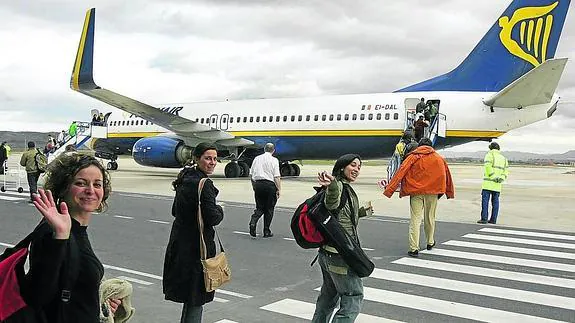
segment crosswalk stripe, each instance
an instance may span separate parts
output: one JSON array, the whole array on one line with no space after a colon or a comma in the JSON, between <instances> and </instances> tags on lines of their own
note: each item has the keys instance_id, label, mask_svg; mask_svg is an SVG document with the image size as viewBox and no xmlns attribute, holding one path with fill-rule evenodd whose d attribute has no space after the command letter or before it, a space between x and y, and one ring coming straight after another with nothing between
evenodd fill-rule
<instances>
[{"instance_id":1,"label":"crosswalk stripe","mask_svg":"<svg viewBox=\"0 0 575 323\"><path fill-rule=\"evenodd\" d=\"M536 232L527 231L513 230L493 228L483 228L478 231L482 232L486 232L506 234L515 235L520 235L534 237L548 238L575 241L575 235L569 235L555 234Z\"/></svg>"},{"instance_id":2,"label":"crosswalk stripe","mask_svg":"<svg viewBox=\"0 0 575 323\"><path fill-rule=\"evenodd\" d=\"M239 293L231 291L220 289L218 289L217 292L218 293L224 294L241 298L247 299L252 298L252 296Z\"/></svg>"},{"instance_id":3,"label":"crosswalk stripe","mask_svg":"<svg viewBox=\"0 0 575 323\"><path fill-rule=\"evenodd\" d=\"M428 260L409 258L405 257L394 261L392 263L397 264L437 270L467 274L485 277L489 277L537 284L575 289L575 280L556 277L539 275L495 269L456 264Z\"/></svg>"},{"instance_id":4,"label":"crosswalk stripe","mask_svg":"<svg viewBox=\"0 0 575 323\"><path fill-rule=\"evenodd\" d=\"M472 294L511 300L560 308L575 310L575 299L573 298L516 289L488 285L436 277L393 271L376 268L369 277L379 279L404 283L415 285L468 293Z\"/></svg>"},{"instance_id":5,"label":"crosswalk stripe","mask_svg":"<svg viewBox=\"0 0 575 323\"><path fill-rule=\"evenodd\" d=\"M226 303L230 301L229 300L220 298L218 297L214 297L214 299L212 299L216 302L222 303Z\"/></svg>"},{"instance_id":6,"label":"crosswalk stripe","mask_svg":"<svg viewBox=\"0 0 575 323\"><path fill-rule=\"evenodd\" d=\"M146 281L130 277L126 276L118 276L119 279L123 279L127 281L136 283L147 286L151 285L154 283Z\"/></svg>"},{"instance_id":7,"label":"crosswalk stripe","mask_svg":"<svg viewBox=\"0 0 575 323\"><path fill-rule=\"evenodd\" d=\"M514 238L498 236L487 235L479 234L468 234L461 236L464 238L493 241L526 244L530 245L552 247L570 249L575 249L575 243L565 243L548 241L528 239Z\"/></svg>"},{"instance_id":8,"label":"crosswalk stripe","mask_svg":"<svg viewBox=\"0 0 575 323\"><path fill-rule=\"evenodd\" d=\"M294 317L310 320L312 320L315 309L315 304L287 298L261 307L261 309ZM359 314L359 315L354 322L361 323L396 323L401 321L391 320L375 316L364 314Z\"/></svg>"},{"instance_id":9,"label":"crosswalk stripe","mask_svg":"<svg viewBox=\"0 0 575 323\"><path fill-rule=\"evenodd\" d=\"M367 287L364 287L364 300L387 304L446 315L485 322L520 322L525 323L556 322L562 322L559 321L496 309L492 309L487 307L477 306L425 297L389 291ZM315 289L320 291L320 288Z\"/></svg>"},{"instance_id":10,"label":"crosswalk stripe","mask_svg":"<svg viewBox=\"0 0 575 323\"><path fill-rule=\"evenodd\" d=\"M238 323L238 322L226 319L222 319L224 320L220 320L214 323Z\"/></svg>"},{"instance_id":11,"label":"crosswalk stripe","mask_svg":"<svg viewBox=\"0 0 575 323\"><path fill-rule=\"evenodd\" d=\"M18 201L26 199L25 197L20 197L22 198L17 197L7 196L0 195L0 200L13 201Z\"/></svg>"},{"instance_id":12,"label":"crosswalk stripe","mask_svg":"<svg viewBox=\"0 0 575 323\"><path fill-rule=\"evenodd\" d=\"M485 254L466 252L435 248L433 250L429 251L424 250L419 252L422 254L427 254L435 256L444 256L458 258L462 258L468 260L476 260L495 263L499 263L537 268L556 270L560 271L575 272L575 265L549 262L517 258L508 257Z\"/></svg>"},{"instance_id":13,"label":"crosswalk stripe","mask_svg":"<svg viewBox=\"0 0 575 323\"><path fill-rule=\"evenodd\" d=\"M537 249L527 248L514 247L491 244L478 243L461 241L455 240L451 240L443 243L445 245L456 246L470 248L474 248L493 251L499 251L516 253L523 254L552 257L555 258L571 259L575 260L575 253L569 253Z\"/></svg>"}]
</instances>

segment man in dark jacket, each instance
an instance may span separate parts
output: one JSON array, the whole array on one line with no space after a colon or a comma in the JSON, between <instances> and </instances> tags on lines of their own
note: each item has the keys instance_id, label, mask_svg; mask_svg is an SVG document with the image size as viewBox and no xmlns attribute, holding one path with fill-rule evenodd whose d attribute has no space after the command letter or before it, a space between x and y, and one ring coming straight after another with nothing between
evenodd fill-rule
<instances>
[{"instance_id":1,"label":"man in dark jacket","mask_svg":"<svg viewBox=\"0 0 575 323\"><path fill-rule=\"evenodd\" d=\"M195 166L187 166L182 170L173 184L176 193L172 209L172 214L175 218L173 223L165 258L163 276L163 291L166 299L180 303L184 303L181 322L201 322L203 305L213 300L215 292L206 292L200 254L200 232L198 228L198 186L201 179L209 176L213 171L217 163L217 153L216 148L213 144L201 143L194 150L193 155ZM211 258L216 255L215 232L214 227L222 221L224 216L222 207L216 204L216 198L219 192L209 178L205 183L201 193L201 213L204 225L203 235L206 246L206 258Z\"/></svg>"},{"instance_id":2,"label":"man in dark jacket","mask_svg":"<svg viewBox=\"0 0 575 323\"><path fill-rule=\"evenodd\" d=\"M6 142L2 142L0 146L0 174L4 174L4 164L7 159L7 150L5 146Z\"/></svg>"}]
</instances>

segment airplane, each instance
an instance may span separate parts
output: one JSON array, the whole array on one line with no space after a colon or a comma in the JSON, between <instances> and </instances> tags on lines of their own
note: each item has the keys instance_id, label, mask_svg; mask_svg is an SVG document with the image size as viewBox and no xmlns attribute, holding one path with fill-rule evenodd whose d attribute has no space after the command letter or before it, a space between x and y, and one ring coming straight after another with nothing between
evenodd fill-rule
<instances>
[{"instance_id":1,"label":"airplane","mask_svg":"<svg viewBox=\"0 0 575 323\"><path fill-rule=\"evenodd\" d=\"M412 119L416 104L423 98L439 107L439 116L434 123L434 146L438 149L459 145L474 141L490 141L503 135L509 131L551 117L556 110L560 98L555 92L568 58L554 58L571 0L513 0L467 57L455 68L449 72L389 93L334 95L313 97L266 99L188 103L153 106L100 87L93 81L93 65L95 8L87 11L71 78L70 86L74 90L124 111L120 113L112 112L107 114L107 138L93 139L91 146L98 156L109 158L108 169L117 169L116 159L119 154L130 154L139 165L172 168L182 167L190 158L194 146L203 141L210 141L218 145L220 158L231 160L224 169L225 176L230 178L247 176L254 157L262 152L262 147L268 142L274 143L282 176L299 176L300 168L292 161L306 159L334 159L347 152L359 153L364 158L381 158L391 156L399 139Z\"/></svg>"}]
</instances>

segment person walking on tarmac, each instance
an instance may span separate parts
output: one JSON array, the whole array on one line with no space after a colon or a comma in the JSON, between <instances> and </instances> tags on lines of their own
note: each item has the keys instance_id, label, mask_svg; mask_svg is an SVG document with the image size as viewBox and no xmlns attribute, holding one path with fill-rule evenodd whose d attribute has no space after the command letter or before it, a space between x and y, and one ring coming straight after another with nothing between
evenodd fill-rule
<instances>
[{"instance_id":1,"label":"person walking on tarmac","mask_svg":"<svg viewBox=\"0 0 575 323\"><path fill-rule=\"evenodd\" d=\"M30 197L30 203L34 202L34 196L37 192L37 184L40 174L41 174L36 163L36 154L43 154L40 150L36 149L35 144L32 140L27 143L28 150L22 154L20 162L21 166L25 167L27 174L27 180L29 185Z\"/></svg>"},{"instance_id":2,"label":"person walking on tarmac","mask_svg":"<svg viewBox=\"0 0 575 323\"><path fill-rule=\"evenodd\" d=\"M77 122L75 121L73 121L70 126L68 132L68 133L70 136L70 138L74 138L72 137L76 136L77 130Z\"/></svg>"},{"instance_id":3,"label":"person walking on tarmac","mask_svg":"<svg viewBox=\"0 0 575 323\"><path fill-rule=\"evenodd\" d=\"M255 197L256 207L249 223L250 236L256 237L256 231L257 223L261 216L264 215L264 221L263 238L273 237L273 234L270 228L274 213L274 209L281 192L281 176L279 168L279 160L272 155L275 151L275 146L271 143L267 143L264 147L264 153L254 158L250 171L250 177Z\"/></svg>"},{"instance_id":4,"label":"person walking on tarmac","mask_svg":"<svg viewBox=\"0 0 575 323\"><path fill-rule=\"evenodd\" d=\"M508 178L508 160L501 154L499 144L493 141L489 146L490 151L484 156L484 176L482 186L482 201L481 218L476 222L482 224L488 223L495 224L497 220L499 209L499 198L502 187L502 183ZM492 209L491 216L488 221L488 215L489 199L491 199Z\"/></svg>"},{"instance_id":5,"label":"person walking on tarmac","mask_svg":"<svg viewBox=\"0 0 575 323\"><path fill-rule=\"evenodd\" d=\"M419 143L419 147L412 152L403 162L400 168L395 174L386 188L383 194L390 198L401 183L400 198L404 196L410 196L410 212L411 214L409 228L409 248L408 255L414 257L418 257L419 246L420 224L423 216L424 218L424 229L427 240L426 250L430 250L434 247L436 242L434 238L435 224L435 217L438 199L445 193L448 199L454 198L454 190L452 178L447 164L443 158L432 148L432 144L430 138L423 138Z\"/></svg>"},{"instance_id":6,"label":"person walking on tarmac","mask_svg":"<svg viewBox=\"0 0 575 323\"><path fill-rule=\"evenodd\" d=\"M0 174L4 174L5 164L6 161L8 157L8 152L6 148L6 142L2 142L0 145Z\"/></svg>"},{"instance_id":7,"label":"person walking on tarmac","mask_svg":"<svg viewBox=\"0 0 575 323\"><path fill-rule=\"evenodd\" d=\"M313 316L312 323L320 323L329 322L333 314L333 322L354 322L361 310L363 299L363 286L361 278L352 270L334 247L328 243L320 247L318 259L321 269L323 281L320 293L317 299L315 311ZM352 238L358 240L357 227L359 218L373 215L373 208L370 202L360 207L358 196L350 184L356 181L360 173L362 161L358 154L347 154L338 158L334 165L331 175L324 171L318 174L318 181L320 185L326 188L324 203L327 210L337 210L346 193L347 199L337 218L339 223ZM333 313L339 301L339 308L335 314Z\"/></svg>"}]
</instances>

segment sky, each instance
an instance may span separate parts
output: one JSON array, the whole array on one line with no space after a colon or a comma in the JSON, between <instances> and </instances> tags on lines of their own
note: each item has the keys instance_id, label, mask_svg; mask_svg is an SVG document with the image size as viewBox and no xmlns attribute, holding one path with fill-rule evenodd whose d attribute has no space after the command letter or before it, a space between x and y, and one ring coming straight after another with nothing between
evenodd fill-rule
<instances>
[{"instance_id":1,"label":"sky","mask_svg":"<svg viewBox=\"0 0 575 323\"><path fill-rule=\"evenodd\" d=\"M295 0L101 0L85 1L63 0L0 1L0 131L58 131L66 128L72 120L90 120L90 110L118 111L112 107L73 91L68 86L86 9L96 7L94 78L103 87L150 104L163 104L212 100L312 96L338 94L390 92L449 71L458 65L499 17L511 1L493 0L474 1L462 0L405 0L401 1ZM544 153L561 153L575 148L575 64L570 60L557 90L563 101L552 118L507 133L498 140L504 150L511 150ZM575 58L575 9L572 2L555 57ZM485 141L450 148L456 151L487 150Z\"/></svg>"}]
</instances>

